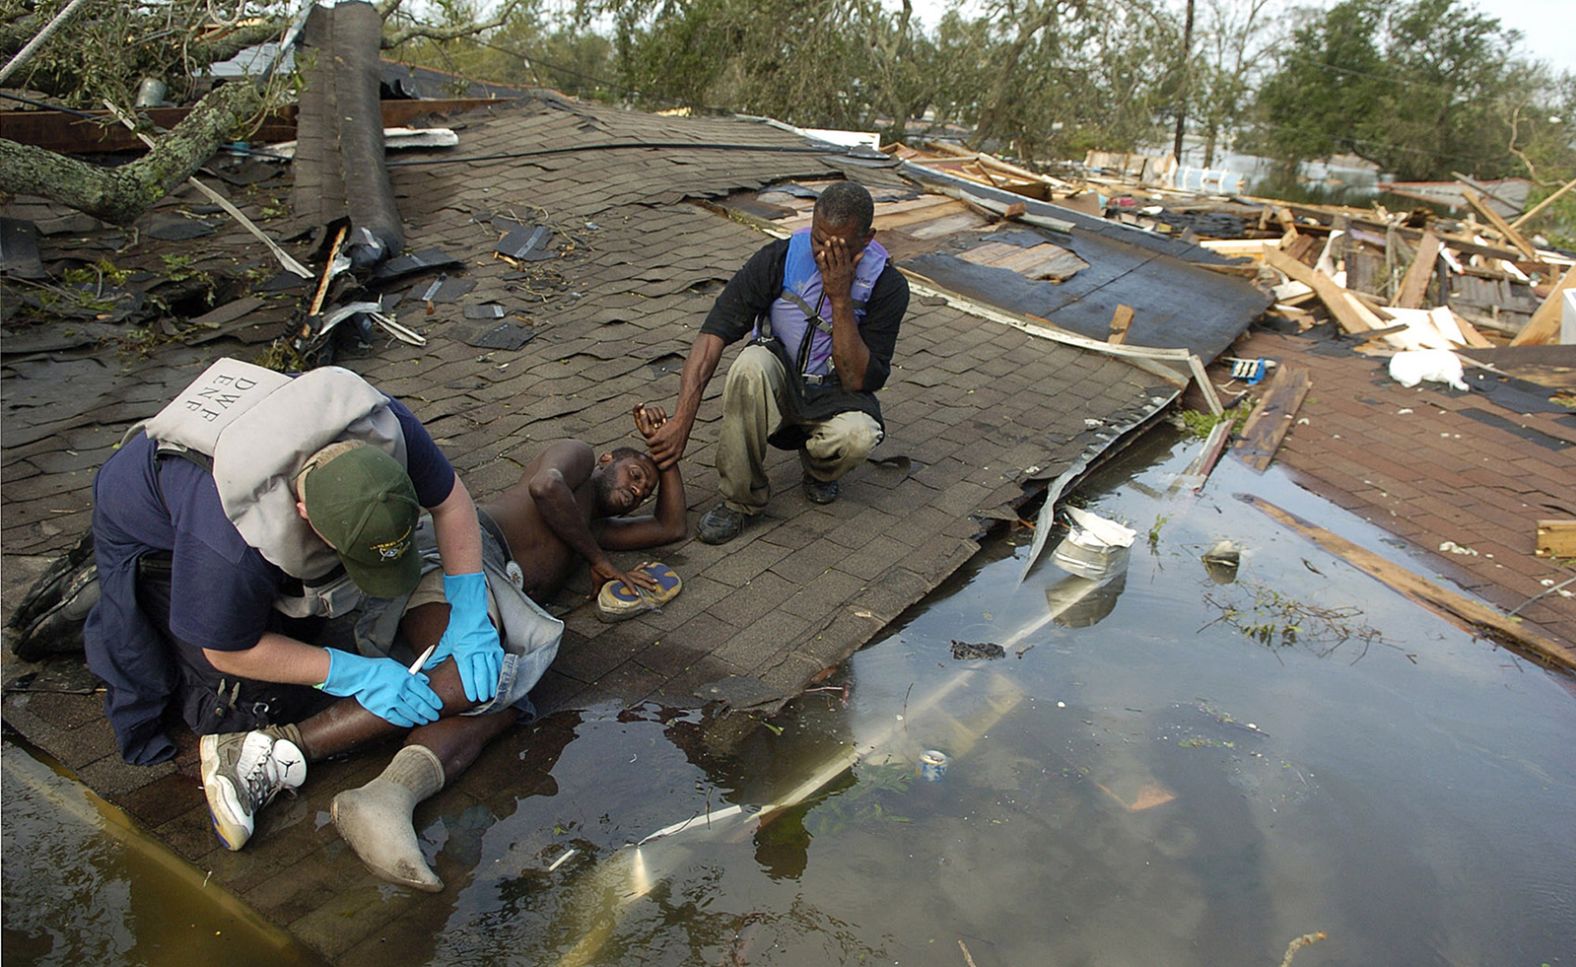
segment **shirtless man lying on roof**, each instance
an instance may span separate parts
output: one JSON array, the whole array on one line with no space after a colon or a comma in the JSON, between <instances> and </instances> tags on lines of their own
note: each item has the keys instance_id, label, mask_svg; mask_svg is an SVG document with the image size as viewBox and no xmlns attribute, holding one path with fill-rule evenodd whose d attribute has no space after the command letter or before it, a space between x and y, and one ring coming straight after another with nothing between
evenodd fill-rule
<instances>
[{"instance_id":1,"label":"shirtless man lying on roof","mask_svg":"<svg viewBox=\"0 0 1576 967\"><path fill-rule=\"evenodd\" d=\"M620 571L606 552L644 548L674 541L686 534L686 498L677 464L662 472L647 453L623 447L598 455L586 443L563 439L549 445L529 463L519 482L479 509L490 618L499 631L505 654L495 699L479 704L467 701L455 664L446 661L419 673L443 702L436 721L408 730L404 745L381 775L364 786L337 794L330 809L337 829L367 866L383 879L422 890L441 891L443 884L425 863L412 823L413 808L471 765L484 746L529 711L528 693L555 656L564 625L535 605L558 591L583 559L589 563L595 584L616 580L657 591L647 573ZM205 746L202 778L216 831L229 849L240 849L253 833L255 814L282 790L298 788L306 779L306 764L403 731L350 699L341 699L299 723L217 736L213 756ZM406 598L369 602L356 628L357 647L365 654L389 656L407 664L438 642L447 624L449 607L429 520L423 520L416 537L425 570L421 584ZM635 407L635 424L646 439L667 419L659 407ZM652 514L632 514L654 491L658 496Z\"/></svg>"}]
</instances>

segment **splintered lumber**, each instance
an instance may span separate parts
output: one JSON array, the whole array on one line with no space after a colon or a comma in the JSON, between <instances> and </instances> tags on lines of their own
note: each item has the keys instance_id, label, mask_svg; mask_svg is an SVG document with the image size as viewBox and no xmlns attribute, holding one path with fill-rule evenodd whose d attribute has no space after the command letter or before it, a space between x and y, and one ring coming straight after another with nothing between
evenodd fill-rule
<instances>
[{"instance_id":1,"label":"splintered lumber","mask_svg":"<svg viewBox=\"0 0 1576 967\"><path fill-rule=\"evenodd\" d=\"M1110 329L1107 341L1112 344L1117 345L1125 343L1126 336L1135 314L1133 308L1124 304L1119 304L1113 314L1110 324Z\"/></svg>"},{"instance_id":2,"label":"splintered lumber","mask_svg":"<svg viewBox=\"0 0 1576 967\"><path fill-rule=\"evenodd\" d=\"M1537 521L1536 556L1543 557L1572 558L1576 556L1576 519L1545 519Z\"/></svg>"},{"instance_id":3,"label":"splintered lumber","mask_svg":"<svg viewBox=\"0 0 1576 967\"><path fill-rule=\"evenodd\" d=\"M1546 344L1555 342L1559 327L1563 293L1576 285L1576 266L1572 266L1564 275L1544 302L1534 313L1524 328L1509 343L1513 346Z\"/></svg>"},{"instance_id":4,"label":"splintered lumber","mask_svg":"<svg viewBox=\"0 0 1576 967\"><path fill-rule=\"evenodd\" d=\"M1294 280L1309 286L1318 296L1342 330L1349 334L1361 334L1375 328L1384 328L1366 308L1348 298L1348 292L1327 276L1289 256L1271 244L1264 247L1265 262Z\"/></svg>"},{"instance_id":5,"label":"splintered lumber","mask_svg":"<svg viewBox=\"0 0 1576 967\"><path fill-rule=\"evenodd\" d=\"M1248 420L1234 449L1234 453L1256 472L1262 472L1267 468L1285 435L1289 430L1297 412L1311 385L1311 376L1305 368L1283 364L1277 368L1266 394Z\"/></svg>"},{"instance_id":6,"label":"splintered lumber","mask_svg":"<svg viewBox=\"0 0 1576 967\"><path fill-rule=\"evenodd\" d=\"M1238 498L1280 523L1462 629L1517 648L1550 664L1576 670L1576 649L1547 637L1490 607L1453 592L1277 506L1257 496L1239 494Z\"/></svg>"},{"instance_id":7,"label":"splintered lumber","mask_svg":"<svg viewBox=\"0 0 1576 967\"><path fill-rule=\"evenodd\" d=\"M1376 329L1357 337L1358 344L1365 344L1373 340L1407 331L1410 327L1405 322L1380 329Z\"/></svg>"},{"instance_id":8,"label":"splintered lumber","mask_svg":"<svg viewBox=\"0 0 1576 967\"><path fill-rule=\"evenodd\" d=\"M1348 289L1347 297L1359 303L1381 321L1392 321L1397 317L1389 311L1378 297L1364 292Z\"/></svg>"},{"instance_id":9,"label":"splintered lumber","mask_svg":"<svg viewBox=\"0 0 1576 967\"><path fill-rule=\"evenodd\" d=\"M1470 189L1463 189L1463 195L1473 208L1485 217L1495 229L1523 255L1530 260L1538 260L1537 251L1524 237L1488 205L1481 193Z\"/></svg>"},{"instance_id":10,"label":"splintered lumber","mask_svg":"<svg viewBox=\"0 0 1576 967\"><path fill-rule=\"evenodd\" d=\"M1403 308L1421 308L1428 284L1433 275L1442 244L1438 236L1431 231L1425 231L1415 257L1407 270L1394 305Z\"/></svg>"},{"instance_id":11,"label":"splintered lumber","mask_svg":"<svg viewBox=\"0 0 1576 967\"><path fill-rule=\"evenodd\" d=\"M1473 348L1490 349L1494 348L1495 344L1486 339L1469 321L1454 311L1450 310L1452 318L1463 336L1466 346Z\"/></svg>"},{"instance_id":12,"label":"splintered lumber","mask_svg":"<svg viewBox=\"0 0 1576 967\"><path fill-rule=\"evenodd\" d=\"M1576 186L1576 178L1569 182L1515 219L1510 224L1512 228L1518 229L1525 223Z\"/></svg>"},{"instance_id":13,"label":"splintered lumber","mask_svg":"<svg viewBox=\"0 0 1576 967\"><path fill-rule=\"evenodd\" d=\"M1242 278L1252 279L1258 277L1258 267L1254 264L1238 264L1190 263L1196 267L1219 274Z\"/></svg>"}]
</instances>

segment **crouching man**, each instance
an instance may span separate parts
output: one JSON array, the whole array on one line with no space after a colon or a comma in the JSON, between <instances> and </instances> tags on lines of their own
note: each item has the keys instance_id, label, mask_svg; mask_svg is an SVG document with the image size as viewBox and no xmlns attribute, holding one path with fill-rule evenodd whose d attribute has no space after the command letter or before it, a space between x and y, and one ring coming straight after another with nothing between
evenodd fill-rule
<instances>
[{"instance_id":1,"label":"crouching man","mask_svg":"<svg viewBox=\"0 0 1576 967\"><path fill-rule=\"evenodd\" d=\"M431 662L455 665L467 695L478 702L491 698L503 652L482 606L481 541L474 504L447 460L409 410L346 370L330 367L293 378L235 360L223 358L129 438L95 477L93 532L100 596L83 629L88 664L106 684L106 710L124 759L137 765L165 761L176 751L165 732L166 714L175 711L201 736L298 720L337 696L350 697L394 725L433 722L442 703L422 675L412 675L392 661L373 661L313 645L325 619L353 608L365 594L384 597L409 591L420 576L419 560L409 551L419 512L429 510L444 569L451 617Z\"/></svg>"},{"instance_id":2,"label":"crouching man","mask_svg":"<svg viewBox=\"0 0 1576 967\"><path fill-rule=\"evenodd\" d=\"M374 873L393 882L434 892L443 884L424 862L412 821L414 807L470 766L485 746L529 711L528 693L556 656L564 626L534 603L551 597L584 559L596 580L650 581L638 571L626 574L611 563L606 551L644 548L678 539L686 529L684 488L677 467L659 472L651 456L625 447L598 455L583 442L554 442L530 462L520 481L478 512L486 618L503 640L503 656L486 699L471 694L452 665L437 666L428 676L410 671L429 648L440 643L453 617L437 532L424 517L413 536L418 575L414 590L367 602L357 626L358 661L380 662L399 669L403 687L391 703L409 712L410 722L373 713L359 701L343 700L297 723L203 738L203 783L219 837L236 849L252 835L255 813L282 791L304 783L308 764L413 726L385 772L365 786L337 794L330 808L337 830ZM667 419L659 407L635 408L636 427L647 437ZM659 494L653 514L632 515L655 491ZM416 681L428 683L437 703L425 702Z\"/></svg>"}]
</instances>

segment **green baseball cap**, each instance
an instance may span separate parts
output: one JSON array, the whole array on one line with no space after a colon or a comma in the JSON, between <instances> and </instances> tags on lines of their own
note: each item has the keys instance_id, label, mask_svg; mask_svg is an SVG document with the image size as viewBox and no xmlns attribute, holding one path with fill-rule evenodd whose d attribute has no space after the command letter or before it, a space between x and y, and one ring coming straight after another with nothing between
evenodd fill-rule
<instances>
[{"instance_id":1,"label":"green baseball cap","mask_svg":"<svg viewBox=\"0 0 1576 967\"><path fill-rule=\"evenodd\" d=\"M390 599L411 593L421 578L421 557L413 548L415 530L421 510L410 479L403 466L379 448L359 444L338 451L336 445L317 455L302 470L301 494L311 526L335 549L348 575L367 595Z\"/></svg>"}]
</instances>

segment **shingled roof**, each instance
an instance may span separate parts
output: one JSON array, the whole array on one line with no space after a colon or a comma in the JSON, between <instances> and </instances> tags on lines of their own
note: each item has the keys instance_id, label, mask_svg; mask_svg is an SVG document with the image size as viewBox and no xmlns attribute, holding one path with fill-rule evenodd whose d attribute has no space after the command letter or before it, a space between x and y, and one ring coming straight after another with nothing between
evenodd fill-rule
<instances>
[{"instance_id":1,"label":"shingled roof","mask_svg":"<svg viewBox=\"0 0 1576 967\"><path fill-rule=\"evenodd\" d=\"M456 299L428 301L433 276L391 285L399 320L426 333L428 345L380 344L366 357L337 359L413 407L482 501L517 480L526 462L547 440L575 436L599 448L633 442L629 408L638 401L672 402L680 361L721 284L768 237L702 202L796 178L851 177L887 185L903 183L885 160L848 156L767 124L741 119L656 117L547 96L451 119L461 138L457 149L393 159L389 166L411 248L458 257ZM1036 336L1022 317L972 312L969 302L917 284L883 402L889 433L867 466L852 473L835 505L811 506L799 493L796 455L776 453L770 468L777 495L760 525L720 548L687 541L659 553L684 576L687 590L661 612L611 626L592 620L585 595L563 594L568 630L561 655L534 695L543 711L602 702L693 704L720 698L742 707L781 700L862 644L969 559L991 518L1012 518L1027 492L1144 423L1178 395L1180 384L1116 356ZM211 344L164 347L146 359L80 347L5 358L3 515L7 555L51 555L71 544L87 523L91 474L132 421L148 416L217 354L256 355L227 334ZM147 770L121 766L94 697L8 695L6 719L256 905L330 957L349 949L379 923L323 919L307 900L323 887L291 874L319 851L337 848L332 832L296 822L286 835L263 836L241 861L216 852L200 796L189 795L194 756ZM693 511L717 499L712 460L719 406L705 403L684 465ZM510 262L494 254L500 238L520 225L548 228L552 258ZM267 253L236 230L185 246L192 253L217 248L262 265ZM518 349L476 348L497 314L534 335ZM341 781L313 783L308 808L323 808ZM252 310L280 326L281 309L269 302ZM46 239L46 263L66 246ZM254 339L257 326L222 330Z\"/></svg>"}]
</instances>

